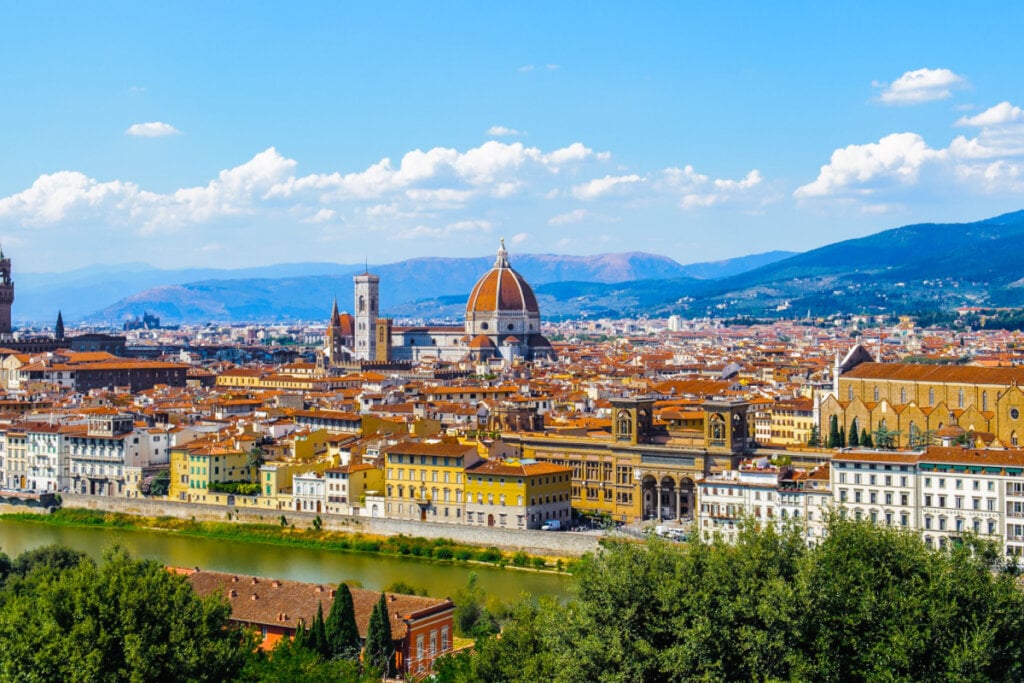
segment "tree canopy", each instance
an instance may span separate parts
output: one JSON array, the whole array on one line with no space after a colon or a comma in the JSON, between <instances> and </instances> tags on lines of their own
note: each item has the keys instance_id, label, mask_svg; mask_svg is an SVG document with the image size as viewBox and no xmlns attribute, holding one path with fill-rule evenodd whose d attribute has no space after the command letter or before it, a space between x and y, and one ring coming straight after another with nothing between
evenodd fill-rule
<instances>
[{"instance_id":1,"label":"tree canopy","mask_svg":"<svg viewBox=\"0 0 1024 683\"><path fill-rule=\"evenodd\" d=\"M49 547L25 553L13 562L14 569L0 591L0 679L7 681L219 681L230 680L252 655L254 641L250 632L229 627L230 608L222 598L200 599L184 577L172 574L157 562L132 560L122 548L108 549L99 565L68 549Z\"/></svg>"},{"instance_id":2,"label":"tree canopy","mask_svg":"<svg viewBox=\"0 0 1024 683\"><path fill-rule=\"evenodd\" d=\"M478 639L474 653L446 658L439 666L438 681L654 682L659 681L909 681L936 680L1017 681L1024 675L1024 595L992 547L970 538L950 550L930 550L917 535L850 520L834 519L822 544L808 549L797 530L743 529L736 544L694 542L680 546L655 538L646 543L620 542L582 560L574 577L573 598L564 605L552 600L526 600L517 605L499 637Z\"/></svg>"}]
</instances>

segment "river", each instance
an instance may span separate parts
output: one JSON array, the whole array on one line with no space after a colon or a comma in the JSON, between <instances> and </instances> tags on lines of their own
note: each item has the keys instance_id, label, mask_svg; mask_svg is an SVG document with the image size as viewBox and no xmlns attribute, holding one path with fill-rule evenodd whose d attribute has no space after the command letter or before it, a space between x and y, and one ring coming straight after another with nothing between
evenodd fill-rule
<instances>
[{"instance_id":1,"label":"river","mask_svg":"<svg viewBox=\"0 0 1024 683\"><path fill-rule=\"evenodd\" d=\"M508 602L515 601L524 591L536 596L549 595L564 598L567 594L569 580L568 576L475 565L454 564L396 556L290 547L262 543L188 537L168 532L84 527L73 527L0 519L0 549L13 558L24 551L47 544L59 543L84 552L97 559L101 558L104 548L116 544L123 546L136 558L151 559L170 565L325 584L353 580L366 589L379 590L393 582L400 581L427 589L428 594L434 597L449 597L466 585L470 572L476 573L479 585L487 594Z\"/></svg>"}]
</instances>

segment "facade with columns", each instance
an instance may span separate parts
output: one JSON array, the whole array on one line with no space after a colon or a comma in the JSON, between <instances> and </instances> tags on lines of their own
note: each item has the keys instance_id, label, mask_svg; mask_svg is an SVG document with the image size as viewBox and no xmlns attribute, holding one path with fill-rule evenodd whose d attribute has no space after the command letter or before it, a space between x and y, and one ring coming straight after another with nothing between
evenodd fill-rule
<instances>
[{"instance_id":1,"label":"facade with columns","mask_svg":"<svg viewBox=\"0 0 1024 683\"><path fill-rule=\"evenodd\" d=\"M698 429L670 430L653 422L653 398L621 398L612 400L612 432L606 437L573 433L506 433L501 436L506 445L517 448L522 457L569 467L572 471L572 508L578 512L608 516L616 522L634 523L646 520L685 520L695 515L696 482L714 473L733 469L754 444L746 401L708 400L703 405L704 420Z\"/></svg>"}]
</instances>

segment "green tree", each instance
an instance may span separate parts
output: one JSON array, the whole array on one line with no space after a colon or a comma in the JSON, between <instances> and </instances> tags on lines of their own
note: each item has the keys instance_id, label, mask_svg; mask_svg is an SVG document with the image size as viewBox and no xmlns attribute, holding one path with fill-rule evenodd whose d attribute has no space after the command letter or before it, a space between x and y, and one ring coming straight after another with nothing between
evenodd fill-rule
<instances>
[{"instance_id":1,"label":"green tree","mask_svg":"<svg viewBox=\"0 0 1024 683\"><path fill-rule=\"evenodd\" d=\"M457 591L453 597L455 608L453 617L456 634L469 638L481 638L497 632L498 626L496 621L486 608L486 597L477 583L478 578L475 572L470 572L466 587Z\"/></svg>"},{"instance_id":2,"label":"green tree","mask_svg":"<svg viewBox=\"0 0 1024 683\"><path fill-rule=\"evenodd\" d=\"M342 582L338 587L326 621L326 639L330 657L340 657L345 659L358 660L360 649L360 639L357 626L353 599L349 587Z\"/></svg>"},{"instance_id":3,"label":"green tree","mask_svg":"<svg viewBox=\"0 0 1024 683\"><path fill-rule=\"evenodd\" d=\"M259 654L253 658L236 679L240 683L280 683L298 681L305 683L357 683L361 681L370 681L379 679L360 676L357 663L344 659L325 660L313 651L285 638L280 640L269 655Z\"/></svg>"},{"instance_id":4,"label":"green tree","mask_svg":"<svg viewBox=\"0 0 1024 683\"><path fill-rule=\"evenodd\" d=\"M265 453L264 449L259 445L254 445L248 452L246 462L250 472L250 476L253 477L257 476L259 469L266 463Z\"/></svg>"},{"instance_id":5,"label":"green tree","mask_svg":"<svg viewBox=\"0 0 1024 683\"><path fill-rule=\"evenodd\" d=\"M123 549L108 549L100 566L88 560L57 570L31 570L22 581L4 588L4 608L0 612L0 675L5 680L34 681L219 681L229 680L253 655L255 643L250 631L230 627L230 607L222 597L200 599L184 577L170 573L158 562L132 560Z\"/></svg>"},{"instance_id":6,"label":"green tree","mask_svg":"<svg viewBox=\"0 0 1024 683\"><path fill-rule=\"evenodd\" d=\"M851 447L856 447L860 445L860 439L857 418L854 418L851 423L848 444Z\"/></svg>"},{"instance_id":7,"label":"green tree","mask_svg":"<svg viewBox=\"0 0 1024 683\"><path fill-rule=\"evenodd\" d=\"M816 447L820 445L820 438L819 429L817 425L812 425L810 433L808 440L808 445L812 447Z\"/></svg>"},{"instance_id":8,"label":"green tree","mask_svg":"<svg viewBox=\"0 0 1024 683\"><path fill-rule=\"evenodd\" d=\"M873 442L877 448L890 450L896 447L900 433L900 431L890 430L882 423L875 431L873 437Z\"/></svg>"},{"instance_id":9,"label":"green tree","mask_svg":"<svg viewBox=\"0 0 1024 683\"><path fill-rule=\"evenodd\" d=\"M845 426L841 426L839 430L838 445L841 449L846 446L846 437Z\"/></svg>"},{"instance_id":10,"label":"green tree","mask_svg":"<svg viewBox=\"0 0 1024 683\"><path fill-rule=\"evenodd\" d=\"M324 620L322 603L318 601L317 613L308 634L307 648L313 651L319 653L322 657L327 658L331 656L327 641L326 628Z\"/></svg>"},{"instance_id":11,"label":"green tree","mask_svg":"<svg viewBox=\"0 0 1024 683\"><path fill-rule=\"evenodd\" d=\"M831 415L829 423L829 434L827 444L827 448L837 448L839 444L839 436L838 419L836 415Z\"/></svg>"},{"instance_id":12,"label":"green tree","mask_svg":"<svg viewBox=\"0 0 1024 683\"><path fill-rule=\"evenodd\" d=\"M390 626L390 617L388 612L386 595L382 592L379 601L374 607L369 620L367 637L364 652L364 663L367 668L389 674L393 671L394 646Z\"/></svg>"},{"instance_id":13,"label":"green tree","mask_svg":"<svg viewBox=\"0 0 1024 683\"><path fill-rule=\"evenodd\" d=\"M873 448L873 442L871 436L866 427L864 427L861 432L860 445L867 448Z\"/></svg>"}]
</instances>

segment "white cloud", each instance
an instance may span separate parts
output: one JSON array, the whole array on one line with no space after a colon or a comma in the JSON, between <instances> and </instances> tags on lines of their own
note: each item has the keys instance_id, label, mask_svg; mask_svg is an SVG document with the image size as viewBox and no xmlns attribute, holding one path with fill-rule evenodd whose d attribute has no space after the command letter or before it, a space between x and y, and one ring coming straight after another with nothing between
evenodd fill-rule
<instances>
[{"instance_id":1,"label":"white cloud","mask_svg":"<svg viewBox=\"0 0 1024 683\"><path fill-rule=\"evenodd\" d=\"M707 208L748 197L754 189L759 187L763 180L760 172L756 169L749 171L745 177L739 180L727 179L712 179L708 176L697 172L691 164L682 168L672 167L664 169L655 186L679 198L679 205L685 209Z\"/></svg>"},{"instance_id":2,"label":"white cloud","mask_svg":"<svg viewBox=\"0 0 1024 683\"><path fill-rule=\"evenodd\" d=\"M433 227L425 225L420 225L394 233L392 239L401 240L428 238L440 239L460 234L490 233L493 225L487 220L466 220L447 224L441 227Z\"/></svg>"},{"instance_id":3,"label":"white cloud","mask_svg":"<svg viewBox=\"0 0 1024 683\"><path fill-rule=\"evenodd\" d=\"M521 232L514 235L510 238L509 243L514 246L518 246L521 245L529 240L530 236L527 232Z\"/></svg>"},{"instance_id":4,"label":"white cloud","mask_svg":"<svg viewBox=\"0 0 1024 683\"><path fill-rule=\"evenodd\" d=\"M954 124L958 126L985 127L1024 122L1024 110L1005 101L1004 101L972 117L963 116Z\"/></svg>"},{"instance_id":5,"label":"white cloud","mask_svg":"<svg viewBox=\"0 0 1024 683\"><path fill-rule=\"evenodd\" d=\"M493 125L487 131L487 135L494 136L517 136L521 134L519 130L501 125Z\"/></svg>"},{"instance_id":6,"label":"white cloud","mask_svg":"<svg viewBox=\"0 0 1024 683\"><path fill-rule=\"evenodd\" d=\"M601 178L597 178L573 187L572 193L577 199L591 200L636 184L641 184L645 182L643 178L635 173L622 176L607 175Z\"/></svg>"},{"instance_id":7,"label":"white cloud","mask_svg":"<svg viewBox=\"0 0 1024 683\"><path fill-rule=\"evenodd\" d=\"M834 151L829 164L822 166L816 180L800 187L793 194L798 199L825 197L846 192L872 194L876 182L907 184L915 183L922 166L930 162L940 160L947 156L947 151L931 149L919 134L912 133L899 133L885 136L876 143L849 146Z\"/></svg>"},{"instance_id":8,"label":"white cloud","mask_svg":"<svg viewBox=\"0 0 1024 683\"><path fill-rule=\"evenodd\" d=\"M554 226L564 225L582 222L584 220L589 216L589 212L584 209L574 209L574 210L551 217L548 221L548 224Z\"/></svg>"},{"instance_id":9,"label":"white cloud","mask_svg":"<svg viewBox=\"0 0 1024 683\"><path fill-rule=\"evenodd\" d=\"M520 66L517 70L522 73L526 73L531 72L535 70L535 66L531 64Z\"/></svg>"},{"instance_id":10,"label":"white cloud","mask_svg":"<svg viewBox=\"0 0 1024 683\"><path fill-rule=\"evenodd\" d=\"M950 98L953 90L966 87L967 79L946 68L934 69L924 68L906 72L890 84L874 82L872 86L882 89L877 99L884 104L903 105L915 104Z\"/></svg>"},{"instance_id":11,"label":"white cloud","mask_svg":"<svg viewBox=\"0 0 1024 683\"><path fill-rule=\"evenodd\" d=\"M313 215L303 220L304 223L317 224L327 222L332 220L337 216L337 212L331 209L322 208Z\"/></svg>"},{"instance_id":12,"label":"white cloud","mask_svg":"<svg viewBox=\"0 0 1024 683\"><path fill-rule=\"evenodd\" d=\"M181 131L176 128L172 125L158 121L153 122L132 124L125 132L125 135L141 137L161 137L175 135L180 135Z\"/></svg>"}]
</instances>

